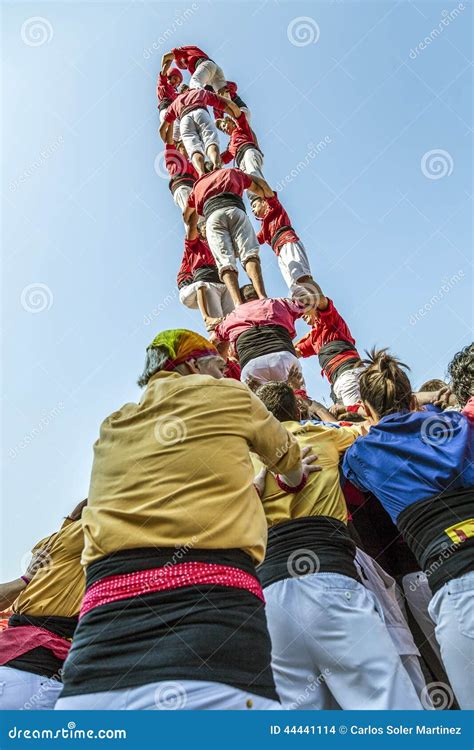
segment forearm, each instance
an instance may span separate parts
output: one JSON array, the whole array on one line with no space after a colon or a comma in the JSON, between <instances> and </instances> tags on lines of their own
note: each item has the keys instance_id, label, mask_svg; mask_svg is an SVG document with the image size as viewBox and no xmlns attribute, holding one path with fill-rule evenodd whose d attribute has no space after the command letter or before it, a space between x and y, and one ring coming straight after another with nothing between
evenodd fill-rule
<instances>
[{"instance_id":1,"label":"forearm","mask_svg":"<svg viewBox=\"0 0 474 750\"><path fill-rule=\"evenodd\" d=\"M206 291L204 287L200 287L197 291L197 301L199 309L203 318L208 317L209 315L206 296Z\"/></svg>"},{"instance_id":2,"label":"forearm","mask_svg":"<svg viewBox=\"0 0 474 750\"><path fill-rule=\"evenodd\" d=\"M226 103L223 105L227 114L231 115L233 117L237 118L241 115L242 111L241 110L235 103L224 98L223 97L223 101Z\"/></svg>"},{"instance_id":3,"label":"forearm","mask_svg":"<svg viewBox=\"0 0 474 750\"><path fill-rule=\"evenodd\" d=\"M9 608L21 592L27 585L26 581L20 578L0 585L0 611L4 611Z\"/></svg>"},{"instance_id":4,"label":"forearm","mask_svg":"<svg viewBox=\"0 0 474 750\"><path fill-rule=\"evenodd\" d=\"M314 414L323 421L328 422L336 422L338 421L334 416L325 406L318 402L311 400L310 407L310 413Z\"/></svg>"},{"instance_id":5,"label":"forearm","mask_svg":"<svg viewBox=\"0 0 474 750\"><path fill-rule=\"evenodd\" d=\"M168 52L163 55L161 63L161 71L164 75L165 74L169 68L174 57L173 52Z\"/></svg>"},{"instance_id":6,"label":"forearm","mask_svg":"<svg viewBox=\"0 0 474 750\"><path fill-rule=\"evenodd\" d=\"M254 192L261 197L270 198L274 195L273 191L269 185L264 179L254 175L252 177L252 184L250 188L252 192Z\"/></svg>"}]
</instances>

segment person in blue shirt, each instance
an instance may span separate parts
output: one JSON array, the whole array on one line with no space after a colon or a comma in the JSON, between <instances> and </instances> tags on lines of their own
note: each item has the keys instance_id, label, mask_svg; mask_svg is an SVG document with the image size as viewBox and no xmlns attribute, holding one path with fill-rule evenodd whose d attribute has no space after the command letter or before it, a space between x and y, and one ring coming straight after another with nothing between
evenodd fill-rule
<instances>
[{"instance_id":1,"label":"person in blue shirt","mask_svg":"<svg viewBox=\"0 0 474 750\"><path fill-rule=\"evenodd\" d=\"M403 364L384 350L373 350L360 379L361 398L371 424L368 434L356 440L344 455L343 470L345 476L362 491L371 492L377 497L401 532L428 578L433 596L428 610L436 626L436 636L440 645L443 662L460 707L466 709L474 709L474 692L472 688L472 666L474 655L474 474L473 424L460 412L419 409Z\"/></svg>"}]
</instances>

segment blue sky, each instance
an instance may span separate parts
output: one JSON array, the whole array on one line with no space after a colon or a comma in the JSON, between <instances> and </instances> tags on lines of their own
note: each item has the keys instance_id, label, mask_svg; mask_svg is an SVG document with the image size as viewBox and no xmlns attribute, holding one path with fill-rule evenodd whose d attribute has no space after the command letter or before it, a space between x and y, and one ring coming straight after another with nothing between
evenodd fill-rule
<instances>
[{"instance_id":1,"label":"blue sky","mask_svg":"<svg viewBox=\"0 0 474 750\"><path fill-rule=\"evenodd\" d=\"M162 54L174 45L196 43L218 61L252 110L254 126L265 154L264 174L273 186L280 185L280 196L307 249L315 276L346 318L362 350L377 344L391 347L411 368L415 387L427 378L442 377L453 354L472 339L472 244L472 85L471 8L467 2L221 2L29 2L3 2L3 366L3 475L1 579L17 576L20 562L33 543L56 528L61 518L87 493L93 446L101 420L122 404L140 398L136 380L143 363L145 348L160 328L185 327L203 331L199 315L180 306L174 282L182 251L183 230L165 180L154 168L162 147L158 136L155 84ZM267 246L261 251L267 290L275 297L287 293L271 251ZM316 359L304 362L308 390L318 399L328 399Z\"/></svg>"}]
</instances>

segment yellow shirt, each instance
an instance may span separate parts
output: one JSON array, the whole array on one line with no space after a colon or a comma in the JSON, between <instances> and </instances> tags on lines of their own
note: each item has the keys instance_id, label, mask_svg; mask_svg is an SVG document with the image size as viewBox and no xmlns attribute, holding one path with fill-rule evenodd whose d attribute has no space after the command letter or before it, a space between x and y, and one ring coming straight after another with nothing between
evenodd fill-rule
<instances>
[{"instance_id":1,"label":"yellow shirt","mask_svg":"<svg viewBox=\"0 0 474 750\"><path fill-rule=\"evenodd\" d=\"M338 427L308 422L303 425L295 421L289 421L282 424L297 440L301 448L309 446L317 457L316 463L322 467L322 471L310 474L306 486L299 492L291 494L281 490L271 474L267 474L262 500L269 527L287 521L303 517L325 515L347 523L347 509L339 479L339 461L342 454L360 435L359 427ZM262 467L261 462L253 456L254 467L256 474Z\"/></svg>"},{"instance_id":2,"label":"yellow shirt","mask_svg":"<svg viewBox=\"0 0 474 750\"><path fill-rule=\"evenodd\" d=\"M101 426L100 436L94 447L94 457L88 503L82 515L85 538L84 565L118 550L145 547L169 547L189 545L200 549L241 548L259 562L264 558L267 536L267 526L262 505L253 485L254 473L249 451L257 453L267 466L283 473L296 469L300 461L300 449L297 443L245 385L235 380L198 375L183 376L170 372L161 372L151 378L141 402L127 404L107 418Z\"/></svg>"},{"instance_id":3,"label":"yellow shirt","mask_svg":"<svg viewBox=\"0 0 474 750\"><path fill-rule=\"evenodd\" d=\"M81 520L74 521L66 519L58 532L42 540L35 545L33 552L40 549L44 550L40 566L30 582L13 603L14 613L36 616L76 617L79 613L85 587L85 576L81 562L84 540Z\"/></svg>"}]
</instances>

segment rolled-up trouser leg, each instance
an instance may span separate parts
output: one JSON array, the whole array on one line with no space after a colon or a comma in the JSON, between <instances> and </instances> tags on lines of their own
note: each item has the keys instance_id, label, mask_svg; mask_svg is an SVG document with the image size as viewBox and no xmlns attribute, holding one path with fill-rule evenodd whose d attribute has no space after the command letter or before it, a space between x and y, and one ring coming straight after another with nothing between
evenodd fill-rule
<instances>
[{"instance_id":1,"label":"rolled-up trouser leg","mask_svg":"<svg viewBox=\"0 0 474 750\"><path fill-rule=\"evenodd\" d=\"M459 705L461 709L474 710L473 668L474 660L474 570L460 577L447 582L434 596L429 606L429 613L436 625L435 631L437 639L440 645L442 661Z\"/></svg>"},{"instance_id":2,"label":"rolled-up trouser leg","mask_svg":"<svg viewBox=\"0 0 474 750\"><path fill-rule=\"evenodd\" d=\"M245 151L239 164L240 169L250 176L256 176L264 179L263 170L263 155L256 149L250 148ZM256 194L249 190L247 190L247 195L250 201Z\"/></svg>"},{"instance_id":3,"label":"rolled-up trouser leg","mask_svg":"<svg viewBox=\"0 0 474 750\"><path fill-rule=\"evenodd\" d=\"M192 189L186 185L181 185L174 191L173 195L173 199L177 207L183 212L187 208L188 199Z\"/></svg>"},{"instance_id":4,"label":"rolled-up trouser leg","mask_svg":"<svg viewBox=\"0 0 474 750\"><path fill-rule=\"evenodd\" d=\"M284 243L281 247L278 257L278 264L284 280L290 290L294 290L299 280L307 276L311 276L311 271L305 247L301 241Z\"/></svg>"},{"instance_id":5,"label":"rolled-up trouser leg","mask_svg":"<svg viewBox=\"0 0 474 750\"><path fill-rule=\"evenodd\" d=\"M66 697L57 701L56 710L247 710L277 710L281 707L279 703L273 700L256 695L248 691L244 691L223 683L188 680L175 680L171 681L161 681L131 688Z\"/></svg>"},{"instance_id":6,"label":"rolled-up trouser leg","mask_svg":"<svg viewBox=\"0 0 474 750\"><path fill-rule=\"evenodd\" d=\"M191 77L189 84L190 88L203 88L207 85L213 86L214 90L218 91L226 85L226 81L222 69L213 61L209 60L205 60L197 66L194 73Z\"/></svg>"},{"instance_id":7,"label":"rolled-up trouser leg","mask_svg":"<svg viewBox=\"0 0 474 750\"><path fill-rule=\"evenodd\" d=\"M49 710L53 709L63 686L61 682L57 680L7 666L0 666L0 710Z\"/></svg>"},{"instance_id":8,"label":"rolled-up trouser leg","mask_svg":"<svg viewBox=\"0 0 474 750\"><path fill-rule=\"evenodd\" d=\"M279 581L265 588L267 619L272 642L272 667L278 692L284 707L315 709L327 707L327 689L343 710L422 710L422 706L411 681L397 653L383 622L376 597L357 581L347 576L333 573L317 573L298 578L290 578Z\"/></svg>"}]
</instances>

